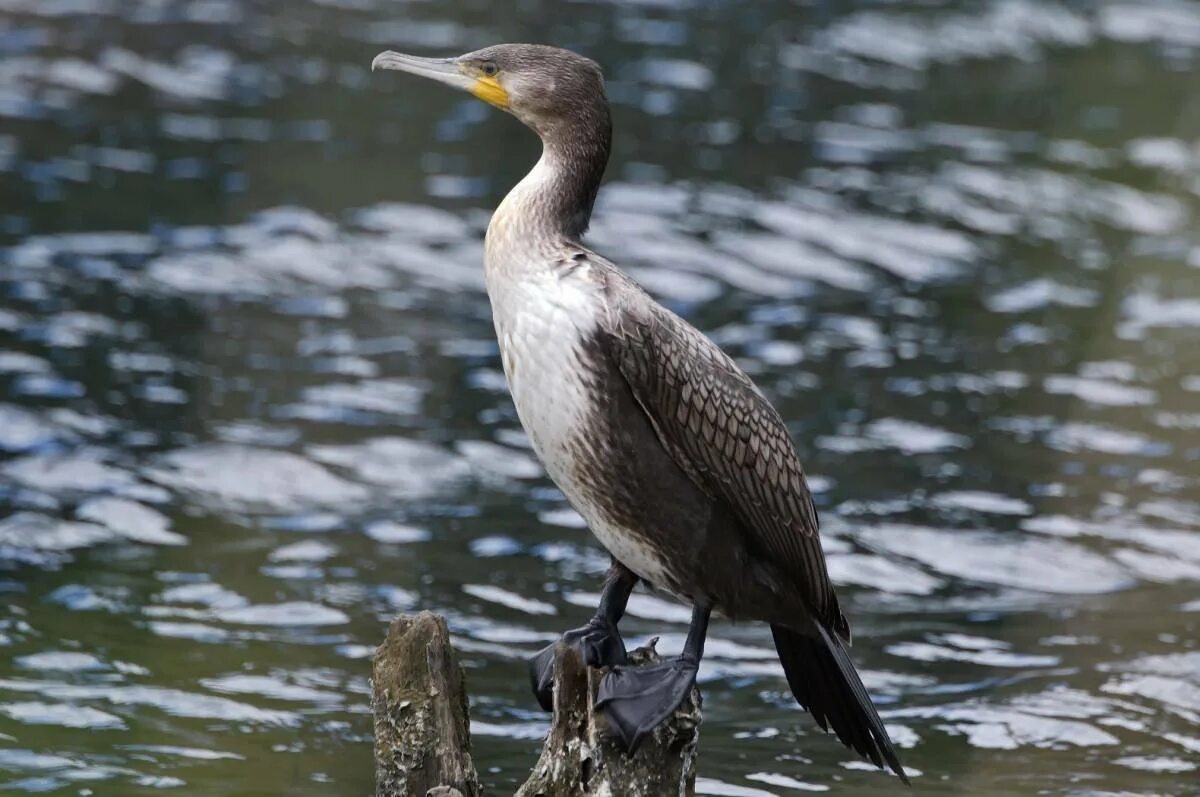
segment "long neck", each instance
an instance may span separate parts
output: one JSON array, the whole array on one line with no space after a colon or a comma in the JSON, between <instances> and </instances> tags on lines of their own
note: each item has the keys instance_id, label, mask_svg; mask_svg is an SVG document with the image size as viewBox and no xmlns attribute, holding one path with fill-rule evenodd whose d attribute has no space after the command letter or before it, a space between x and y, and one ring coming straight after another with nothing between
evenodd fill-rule
<instances>
[{"instance_id":1,"label":"long neck","mask_svg":"<svg viewBox=\"0 0 1200 797\"><path fill-rule=\"evenodd\" d=\"M543 239L549 237L577 242L587 228L601 180L609 158L611 142L611 124L607 103L579 109L571 116L532 125L543 142L543 155L526 177L512 189L497 209L489 226L489 239L495 234L507 238L514 235Z\"/></svg>"}]
</instances>

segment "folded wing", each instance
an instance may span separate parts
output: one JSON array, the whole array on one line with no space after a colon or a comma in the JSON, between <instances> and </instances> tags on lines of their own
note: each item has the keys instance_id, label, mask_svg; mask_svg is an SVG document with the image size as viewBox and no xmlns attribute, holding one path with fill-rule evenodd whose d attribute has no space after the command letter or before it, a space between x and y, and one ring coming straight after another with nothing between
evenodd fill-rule
<instances>
[{"instance_id":1,"label":"folded wing","mask_svg":"<svg viewBox=\"0 0 1200 797\"><path fill-rule=\"evenodd\" d=\"M712 342L673 313L651 301L636 286L622 281L610 295L609 353L653 426L659 439L682 470L707 494L725 503L741 521L747 546L754 554L780 566L804 596L815 619L842 638L849 640L849 628L830 583L819 537L817 514L789 432L779 415L744 372Z\"/></svg>"}]
</instances>

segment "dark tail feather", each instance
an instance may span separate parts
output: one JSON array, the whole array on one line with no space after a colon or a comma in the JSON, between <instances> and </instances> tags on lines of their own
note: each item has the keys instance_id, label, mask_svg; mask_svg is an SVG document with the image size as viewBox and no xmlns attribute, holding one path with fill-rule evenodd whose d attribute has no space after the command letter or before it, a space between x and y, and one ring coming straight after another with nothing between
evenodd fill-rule
<instances>
[{"instance_id":1,"label":"dark tail feather","mask_svg":"<svg viewBox=\"0 0 1200 797\"><path fill-rule=\"evenodd\" d=\"M832 730L843 743L880 767L887 765L908 786L909 781L883 724L844 647L818 624L814 624L820 636L812 637L778 625L771 626L776 648L792 692L798 702L809 711L824 731Z\"/></svg>"}]
</instances>

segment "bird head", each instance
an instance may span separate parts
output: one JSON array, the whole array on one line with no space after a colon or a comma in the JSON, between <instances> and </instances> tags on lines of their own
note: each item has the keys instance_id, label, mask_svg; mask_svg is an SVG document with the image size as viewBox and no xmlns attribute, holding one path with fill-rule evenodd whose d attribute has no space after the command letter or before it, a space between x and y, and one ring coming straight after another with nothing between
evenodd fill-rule
<instances>
[{"instance_id":1,"label":"bird head","mask_svg":"<svg viewBox=\"0 0 1200 797\"><path fill-rule=\"evenodd\" d=\"M577 118L600 106L608 115L603 76L599 66L592 60L565 49L534 44L499 44L452 58L425 58L386 50L372 60L372 69L398 70L426 77L467 91L494 106L511 113L539 133L550 130L562 121Z\"/></svg>"}]
</instances>

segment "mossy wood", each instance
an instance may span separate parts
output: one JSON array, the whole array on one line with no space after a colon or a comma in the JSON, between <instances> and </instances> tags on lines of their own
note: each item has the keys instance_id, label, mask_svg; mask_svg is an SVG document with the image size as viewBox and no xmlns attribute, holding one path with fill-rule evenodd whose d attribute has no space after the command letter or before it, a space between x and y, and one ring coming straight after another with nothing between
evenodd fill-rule
<instances>
[{"instance_id":1,"label":"mossy wood","mask_svg":"<svg viewBox=\"0 0 1200 797\"><path fill-rule=\"evenodd\" d=\"M468 705L464 680L444 619L425 611L417 615L396 617L375 658L372 705L375 716L376 797L478 797L481 791L471 755ZM516 793L517 797L649 797L694 795L698 735L702 718L699 691L694 689L689 701L630 754L622 750L609 731L604 715L595 711L594 702L602 672L585 666L576 651L561 644L556 652L554 709L550 732L529 778ZM631 652L630 663L635 666L660 660L651 646Z\"/></svg>"}]
</instances>

